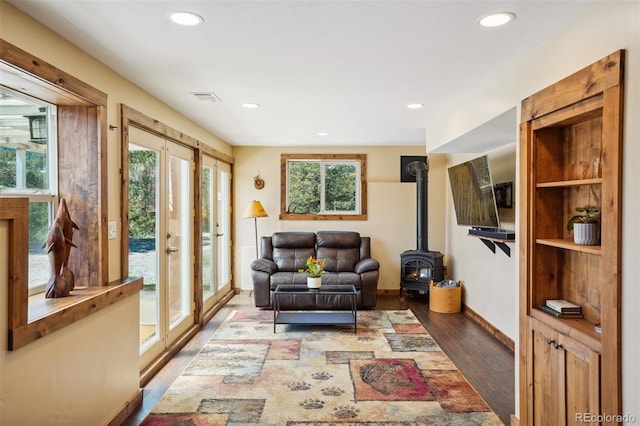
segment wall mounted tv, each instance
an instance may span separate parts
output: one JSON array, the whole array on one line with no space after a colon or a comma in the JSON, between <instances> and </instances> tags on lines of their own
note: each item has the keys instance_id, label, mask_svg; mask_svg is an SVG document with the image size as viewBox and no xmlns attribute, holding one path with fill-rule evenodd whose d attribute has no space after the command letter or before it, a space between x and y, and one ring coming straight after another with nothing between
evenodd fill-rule
<instances>
[{"instance_id":1,"label":"wall mounted tv","mask_svg":"<svg viewBox=\"0 0 640 426\"><path fill-rule=\"evenodd\" d=\"M487 156L485 155L478 158L448 168L448 172L456 216L458 225L462 225L483 228L500 228L499 219L495 196Z\"/></svg>"}]
</instances>

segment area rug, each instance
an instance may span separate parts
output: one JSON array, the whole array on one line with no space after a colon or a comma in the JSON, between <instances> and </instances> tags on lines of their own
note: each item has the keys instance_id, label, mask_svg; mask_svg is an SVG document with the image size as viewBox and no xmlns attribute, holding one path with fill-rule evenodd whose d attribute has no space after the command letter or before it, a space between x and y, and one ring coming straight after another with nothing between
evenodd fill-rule
<instances>
[{"instance_id":1,"label":"area rug","mask_svg":"<svg viewBox=\"0 0 640 426\"><path fill-rule=\"evenodd\" d=\"M425 425L503 425L500 420L442 351L410 310L392 311L371 310L358 312L357 334L351 326L324 326L280 325L273 331L272 312L256 310L233 311L157 404L141 425L318 425L364 425L368 426Z\"/></svg>"}]
</instances>

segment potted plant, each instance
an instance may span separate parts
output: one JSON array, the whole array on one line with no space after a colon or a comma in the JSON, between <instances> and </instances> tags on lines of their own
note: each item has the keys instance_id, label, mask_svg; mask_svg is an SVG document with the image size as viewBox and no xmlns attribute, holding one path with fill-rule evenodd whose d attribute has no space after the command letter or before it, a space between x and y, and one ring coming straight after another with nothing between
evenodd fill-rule
<instances>
[{"instance_id":1,"label":"potted plant","mask_svg":"<svg viewBox=\"0 0 640 426\"><path fill-rule=\"evenodd\" d=\"M580 213L570 218L567 224L567 228L569 231L573 230L574 236L574 243L580 245L598 245L600 242L600 219L598 207L588 206L586 207L576 207L576 211Z\"/></svg>"},{"instance_id":2,"label":"potted plant","mask_svg":"<svg viewBox=\"0 0 640 426\"><path fill-rule=\"evenodd\" d=\"M325 261L324 259L317 259L313 256L309 256L306 261L306 269L300 269L299 272L306 272L308 275L307 280L307 284L309 288L319 288L321 285L321 275L325 273L324 267Z\"/></svg>"}]
</instances>

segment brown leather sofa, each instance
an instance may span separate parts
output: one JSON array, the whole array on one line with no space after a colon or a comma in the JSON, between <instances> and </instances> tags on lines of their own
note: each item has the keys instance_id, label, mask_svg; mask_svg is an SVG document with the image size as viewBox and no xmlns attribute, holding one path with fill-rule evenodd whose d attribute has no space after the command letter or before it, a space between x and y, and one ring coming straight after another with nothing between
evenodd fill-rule
<instances>
[{"instance_id":1,"label":"brown leather sofa","mask_svg":"<svg viewBox=\"0 0 640 426\"><path fill-rule=\"evenodd\" d=\"M370 237L361 237L358 232L342 231L320 231L316 233L310 232L278 232L270 236L261 238L261 257L252 262L251 271L254 290L254 299L256 307L272 307L272 295L278 285L287 284L306 285L307 273L297 271L305 268L306 259L310 256L325 260L325 272L322 276L322 287L346 284L355 286L357 293L357 308L373 308L376 304L380 262L370 257ZM309 306L296 306L296 302L292 298L291 306L281 306L281 309L305 309ZM343 300L336 300L336 305L343 305Z\"/></svg>"}]
</instances>

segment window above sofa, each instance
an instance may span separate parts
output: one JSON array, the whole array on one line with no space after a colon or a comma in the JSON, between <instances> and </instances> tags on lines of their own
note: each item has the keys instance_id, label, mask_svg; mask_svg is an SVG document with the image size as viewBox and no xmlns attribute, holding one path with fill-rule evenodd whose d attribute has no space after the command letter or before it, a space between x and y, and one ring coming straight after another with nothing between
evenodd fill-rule
<instances>
[{"instance_id":1,"label":"window above sofa","mask_svg":"<svg viewBox=\"0 0 640 426\"><path fill-rule=\"evenodd\" d=\"M366 185L366 154L281 154L281 197L280 220L367 220Z\"/></svg>"}]
</instances>

